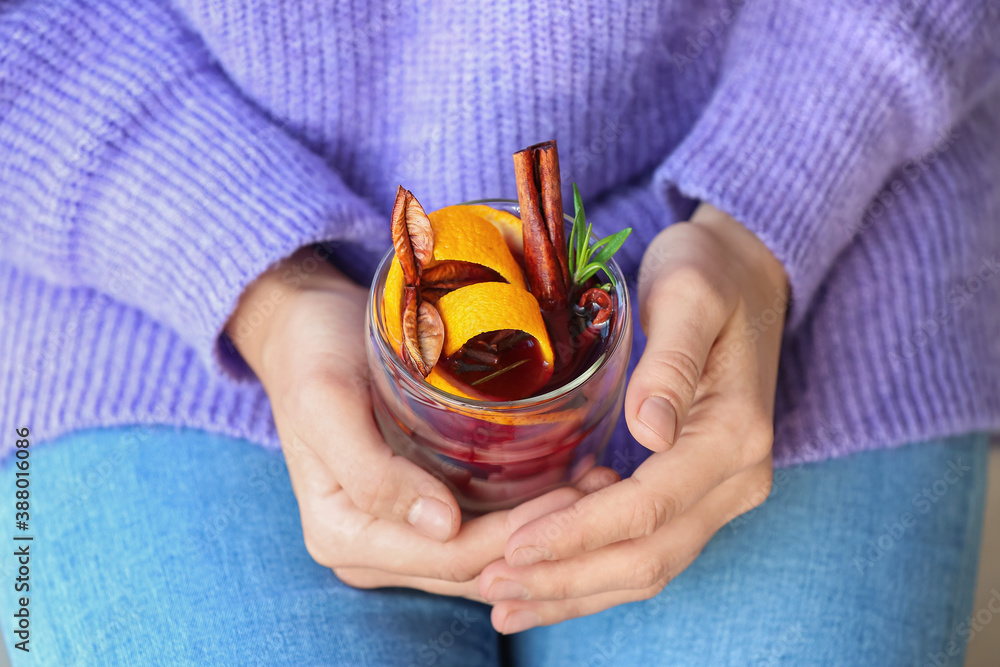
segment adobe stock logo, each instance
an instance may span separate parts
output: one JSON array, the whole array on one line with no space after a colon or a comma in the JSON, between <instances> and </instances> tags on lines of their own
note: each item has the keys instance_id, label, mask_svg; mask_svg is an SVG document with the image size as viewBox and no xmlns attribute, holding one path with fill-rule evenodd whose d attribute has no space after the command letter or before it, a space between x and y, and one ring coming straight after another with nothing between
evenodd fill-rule
<instances>
[{"instance_id":1,"label":"adobe stock logo","mask_svg":"<svg viewBox=\"0 0 1000 667\"><path fill-rule=\"evenodd\" d=\"M462 636L479 619L466 609L453 611L454 619L450 622L449 626L434 639L429 640L420 646L418 650L420 662L410 663L410 667L416 667L421 664L426 665L437 664L443 655L456 644L457 638Z\"/></svg>"},{"instance_id":2,"label":"adobe stock logo","mask_svg":"<svg viewBox=\"0 0 1000 667\"><path fill-rule=\"evenodd\" d=\"M991 623L1000 612L1000 590L994 588L990 590L991 596L984 607L980 608L956 626L952 633L952 638L945 646L943 651L935 653L928 653L928 660L924 667L944 667L953 663L951 659L961 654L963 644L968 644Z\"/></svg>"}]
</instances>

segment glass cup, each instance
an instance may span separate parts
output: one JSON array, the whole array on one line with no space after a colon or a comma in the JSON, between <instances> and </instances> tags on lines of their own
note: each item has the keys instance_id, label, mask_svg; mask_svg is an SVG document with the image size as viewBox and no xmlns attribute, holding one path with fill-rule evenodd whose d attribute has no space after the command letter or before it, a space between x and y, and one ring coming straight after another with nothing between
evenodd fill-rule
<instances>
[{"instance_id":1,"label":"glass cup","mask_svg":"<svg viewBox=\"0 0 1000 667\"><path fill-rule=\"evenodd\" d=\"M616 303L616 313L602 354L568 383L543 395L514 401L490 402L459 398L412 376L390 344L382 313L385 282L394 253L391 249L380 263L371 287L366 316L366 343L375 418L386 441L394 451L435 474L450 487L463 511L470 515L508 508L564 485L575 482L598 463L620 415L632 337L631 312L628 293L620 267L611 259L609 280ZM511 200L484 200L468 203L483 204L519 215L518 202Z\"/></svg>"}]
</instances>

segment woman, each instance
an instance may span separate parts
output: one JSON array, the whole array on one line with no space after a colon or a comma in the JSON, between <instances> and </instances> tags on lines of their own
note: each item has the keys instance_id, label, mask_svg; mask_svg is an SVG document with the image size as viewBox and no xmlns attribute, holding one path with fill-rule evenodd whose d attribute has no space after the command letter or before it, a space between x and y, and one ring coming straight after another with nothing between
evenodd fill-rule
<instances>
[{"instance_id":1,"label":"woman","mask_svg":"<svg viewBox=\"0 0 1000 667\"><path fill-rule=\"evenodd\" d=\"M30 524L24 533L5 520L7 532L34 536L28 645L12 617L23 604L7 590L2 624L15 664L687 664L962 664L979 539L987 432L1000 426L997 268L1000 160L999 11L987 2L708 2L399 4L88 0L43 0L0 8L0 164L2 199L4 488L15 488L15 428L30 429ZM606 462L575 487L461 525L455 500L438 480L390 452L377 432L364 382L363 298L376 258L388 248L388 208L398 182L418 194L426 208L514 193L510 152L554 136L562 147L565 183L579 183L598 233L632 225L636 233L618 256L636 288L640 324L624 413Z\"/></svg>"}]
</instances>

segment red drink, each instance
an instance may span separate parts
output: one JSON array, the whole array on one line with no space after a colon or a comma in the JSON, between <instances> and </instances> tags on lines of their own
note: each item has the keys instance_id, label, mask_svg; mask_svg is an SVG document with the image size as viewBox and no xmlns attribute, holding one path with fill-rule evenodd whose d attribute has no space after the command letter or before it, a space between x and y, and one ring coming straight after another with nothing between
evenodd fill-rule
<instances>
[{"instance_id":1,"label":"red drink","mask_svg":"<svg viewBox=\"0 0 1000 667\"><path fill-rule=\"evenodd\" d=\"M465 393L484 401L504 401L517 400L554 391L585 371L604 351L614 320L614 306L604 322L594 325L600 310L594 303L584 306L575 303L562 310L541 313L555 353L552 367L548 368L535 339L521 331L508 329L480 334L468 342L453 355L444 357L438 362L449 381L462 388ZM527 396L524 390L525 386L541 387Z\"/></svg>"},{"instance_id":2,"label":"red drink","mask_svg":"<svg viewBox=\"0 0 1000 667\"><path fill-rule=\"evenodd\" d=\"M434 372L463 395L456 395L415 376L394 347L394 335L386 326L383 298L393 253L388 254L375 277L368 313L368 348L375 415L386 441L397 452L438 475L449 484L463 508L474 514L512 506L563 484L575 481L598 462L620 413L631 340L631 320L627 289L618 266L609 260L608 269L575 290L566 307L542 313L549 339L543 343L521 330L496 328L475 335L450 354L442 353ZM486 203L496 209L518 214L517 202L499 200ZM579 301L588 288L598 289L602 281L608 286L602 298ZM550 346L551 361L546 363L543 346Z\"/></svg>"}]
</instances>

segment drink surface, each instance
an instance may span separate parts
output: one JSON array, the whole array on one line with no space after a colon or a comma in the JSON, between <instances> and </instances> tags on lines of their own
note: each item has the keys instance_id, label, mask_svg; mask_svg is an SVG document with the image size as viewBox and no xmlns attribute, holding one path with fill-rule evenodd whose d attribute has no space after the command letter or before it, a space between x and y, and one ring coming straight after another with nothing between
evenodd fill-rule
<instances>
[{"instance_id":1,"label":"drink surface","mask_svg":"<svg viewBox=\"0 0 1000 667\"><path fill-rule=\"evenodd\" d=\"M454 354L443 358L439 362L441 371L453 385L460 387L467 394L481 400L500 401L517 400L547 393L563 386L587 370L607 348L608 334L614 325L614 313L606 323L595 326L591 324L597 314L597 306L581 307L575 303L562 310L543 312L543 318L555 353L551 370L543 359L537 341L523 332L509 329L480 334L468 342ZM525 387L536 387L540 388L525 396Z\"/></svg>"}]
</instances>

